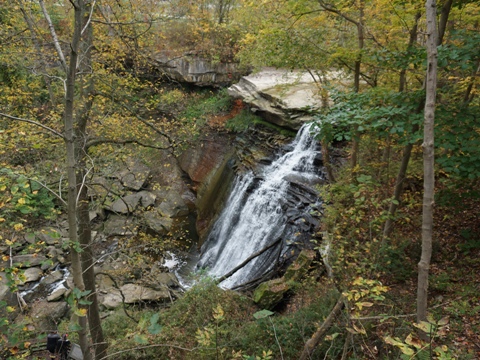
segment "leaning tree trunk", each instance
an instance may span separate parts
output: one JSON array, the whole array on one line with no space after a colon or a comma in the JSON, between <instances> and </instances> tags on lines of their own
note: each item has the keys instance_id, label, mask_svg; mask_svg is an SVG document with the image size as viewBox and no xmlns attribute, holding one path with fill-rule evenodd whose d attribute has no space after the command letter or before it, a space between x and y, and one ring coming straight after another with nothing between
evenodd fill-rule
<instances>
[{"instance_id":1,"label":"leaning tree trunk","mask_svg":"<svg viewBox=\"0 0 480 360\"><path fill-rule=\"evenodd\" d=\"M425 321L427 317L428 299L428 283L429 269L432 251L433 210L434 198L434 123L436 99L437 71L437 38L436 15L436 0L427 0L426 5L427 31L427 70L426 93L424 124L424 138L423 145L424 153L423 157L424 161L424 187L423 204L422 227L422 250L421 257L418 267L417 311L417 321ZM427 338L427 333L422 335Z\"/></svg>"}]
</instances>

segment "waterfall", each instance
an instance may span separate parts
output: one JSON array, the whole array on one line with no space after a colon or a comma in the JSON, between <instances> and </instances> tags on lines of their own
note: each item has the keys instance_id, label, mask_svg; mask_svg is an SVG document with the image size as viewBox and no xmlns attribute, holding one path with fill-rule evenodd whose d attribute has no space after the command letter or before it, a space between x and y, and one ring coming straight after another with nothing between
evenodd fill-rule
<instances>
[{"instance_id":1,"label":"waterfall","mask_svg":"<svg viewBox=\"0 0 480 360\"><path fill-rule=\"evenodd\" d=\"M287 234L293 236L292 226L287 213L293 207L317 200L315 196L302 196L298 191L291 193L292 184L311 183L317 181L321 176L315 162L320 158L318 144L310 134L310 125L304 125L299 131L293 143L289 146L288 151L263 169L259 175L250 172L237 177L234 182L232 191L221 214L215 223L202 248L202 254L196 268L205 268L208 274L217 278L223 276L253 255ZM222 287L231 288L249 281L270 270L285 246L277 247L270 249L252 260L245 266L221 283Z\"/></svg>"}]
</instances>

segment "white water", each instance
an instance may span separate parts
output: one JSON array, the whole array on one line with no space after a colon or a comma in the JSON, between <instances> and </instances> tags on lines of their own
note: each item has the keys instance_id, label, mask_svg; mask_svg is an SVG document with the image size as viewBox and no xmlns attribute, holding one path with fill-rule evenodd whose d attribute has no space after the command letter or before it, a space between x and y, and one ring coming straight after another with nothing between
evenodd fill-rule
<instances>
[{"instance_id":1,"label":"white water","mask_svg":"<svg viewBox=\"0 0 480 360\"><path fill-rule=\"evenodd\" d=\"M264 169L260 180L251 173L246 174L236 179L232 191L224 209L216 222L203 247L198 267L206 268L208 274L214 277L221 277L240 264L253 254L261 250L281 237L285 229L286 224L285 209L285 198L289 185L285 178L306 178L311 180L318 178L313 163L318 153L316 149L316 141L310 136L309 131L310 126L304 125L299 131L292 145L292 149ZM230 288L248 281L270 270L278 253L279 249L273 249L251 261L232 276L221 283L222 287Z\"/></svg>"}]
</instances>

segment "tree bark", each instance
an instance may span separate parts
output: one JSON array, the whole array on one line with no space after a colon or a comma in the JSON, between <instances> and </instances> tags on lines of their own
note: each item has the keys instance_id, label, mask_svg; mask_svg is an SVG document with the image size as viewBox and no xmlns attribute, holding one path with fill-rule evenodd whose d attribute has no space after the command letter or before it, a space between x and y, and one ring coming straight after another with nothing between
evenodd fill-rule
<instances>
[{"instance_id":1,"label":"tree bark","mask_svg":"<svg viewBox=\"0 0 480 360\"><path fill-rule=\"evenodd\" d=\"M82 274L82 267L79 250L77 219L77 186L76 171L77 165L75 153L74 107L75 84L79 46L81 37L81 24L82 10L84 5L83 0L79 0L74 6L75 12L75 20L74 31L70 47L70 57L67 71L64 122L65 132L66 158L68 185L68 203L67 208L69 231L69 235L71 243L71 248L72 272L75 285L79 290L84 291L85 287ZM91 360L89 345L87 334L87 320L86 316L79 316L78 321L80 328L78 332L79 336L79 341L85 360Z\"/></svg>"},{"instance_id":2,"label":"tree bark","mask_svg":"<svg viewBox=\"0 0 480 360\"><path fill-rule=\"evenodd\" d=\"M423 145L424 153L423 157L424 165L424 189L423 202L422 225L422 250L421 257L418 267L417 312L417 321L425 321L427 317L428 301L428 286L429 268L431 259L432 249L433 216L434 194L434 125L436 98L437 74L437 38L436 15L436 0L427 0L426 5L427 31L427 66L426 97L424 119L424 140ZM427 333L422 335L427 338Z\"/></svg>"},{"instance_id":3,"label":"tree bark","mask_svg":"<svg viewBox=\"0 0 480 360\"><path fill-rule=\"evenodd\" d=\"M101 359L107 355L107 344L104 338L99 309L99 305L96 290L92 244L91 229L87 188L85 184L87 175L87 150L86 145L87 141L86 134L87 125L94 99L94 79L91 74L92 70L91 51L93 47L93 31L89 17L90 13L89 8L93 4L89 3L85 3L85 8L82 14L82 21L81 26L83 35L80 45L83 60L79 65L80 73L84 74L77 79L81 83L80 90L80 97L83 101L83 106L77 110L77 114L75 122L75 140L76 144L75 153L77 164L78 205L77 209L79 237L79 241L83 250L81 256L82 260L83 278L86 290L90 291L87 300L91 302L88 306L87 316L89 325L90 335L92 339L95 359Z\"/></svg>"}]
</instances>

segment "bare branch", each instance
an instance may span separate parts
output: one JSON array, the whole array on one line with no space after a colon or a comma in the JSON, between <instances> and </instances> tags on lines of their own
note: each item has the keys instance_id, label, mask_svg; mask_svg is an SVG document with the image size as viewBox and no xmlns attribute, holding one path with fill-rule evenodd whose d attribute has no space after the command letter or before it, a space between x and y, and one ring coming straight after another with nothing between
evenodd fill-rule
<instances>
[{"instance_id":1,"label":"bare branch","mask_svg":"<svg viewBox=\"0 0 480 360\"><path fill-rule=\"evenodd\" d=\"M85 25L81 31L81 35L83 35L83 34L89 25L92 20L93 11L95 6L96 0L94 0L92 5L91 6L89 17Z\"/></svg>"},{"instance_id":2,"label":"bare branch","mask_svg":"<svg viewBox=\"0 0 480 360\"><path fill-rule=\"evenodd\" d=\"M112 144L124 145L129 144L135 144L139 145L143 147L152 148L160 150L166 150L172 148L172 145L166 146L168 147L163 147L150 144L146 144L139 141L135 139L119 140L103 138L96 138L98 139L93 139L87 142L85 146L86 149L89 149L91 147L109 143Z\"/></svg>"},{"instance_id":3,"label":"bare branch","mask_svg":"<svg viewBox=\"0 0 480 360\"><path fill-rule=\"evenodd\" d=\"M53 39L54 45L59 57L63 68L66 73L67 71L67 65L63 52L61 48L60 43L55 30L53 24L45 6L44 0L40 0L38 1L40 5L45 18L47 22L49 27L50 33Z\"/></svg>"},{"instance_id":4,"label":"bare branch","mask_svg":"<svg viewBox=\"0 0 480 360\"><path fill-rule=\"evenodd\" d=\"M0 116L2 116L12 120L16 120L18 121L30 123L34 125L38 126L63 139L64 139L64 136L59 132L51 128L36 121L28 119L21 118L10 115L4 113L0 113Z\"/></svg>"}]
</instances>

